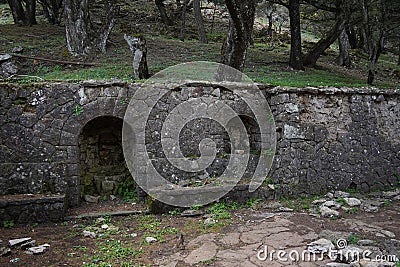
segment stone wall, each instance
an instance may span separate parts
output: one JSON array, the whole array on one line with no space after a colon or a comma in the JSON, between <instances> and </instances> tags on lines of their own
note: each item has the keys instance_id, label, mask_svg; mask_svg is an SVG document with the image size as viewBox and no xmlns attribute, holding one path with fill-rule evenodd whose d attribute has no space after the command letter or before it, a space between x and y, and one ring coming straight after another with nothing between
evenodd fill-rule
<instances>
[{"instance_id":1,"label":"stone wall","mask_svg":"<svg viewBox=\"0 0 400 267\"><path fill-rule=\"evenodd\" d=\"M267 99L275 118L277 137L277 147L273 165L267 180L275 190L264 190L274 197L321 194L334 189L351 189L366 191L398 185L400 178L400 90L357 89L317 88L289 88L260 86ZM57 83L23 84L0 84L0 195L19 194L65 194L68 207L78 205L83 192L94 178L84 178L88 174L96 177L96 169L109 170L110 162L118 166L117 158L122 165L117 171L101 174L107 178L124 174L123 159L118 158L118 145L108 137L100 144L94 135L84 129L96 119L103 118L100 129L108 126L106 118L110 119L110 127L114 129L118 123L111 123L111 120L122 119L131 96L143 85L118 82L84 82L80 84ZM154 165L165 173L166 177L172 178L173 170L165 168L156 133L164 116L178 103L203 94L213 95L219 99L226 99L239 109L244 105L230 93L225 93L207 85L175 88L175 93L185 97L167 99L157 106L158 110L153 114L156 119L149 121L149 140L147 149L156 159ZM218 161L208 172L209 177L217 175L226 164L229 145L223 130L209 121L188 125L182 134L183 153L189 157L197 157L199 152L194 148L205 134L211 134L219 149ZM251 117L242 120L249 130L253 149L257 150L257 127ZM189 183L198 177L181 175L177 182ZM196 134L197 125L208 126L200 134ZM107 156L111 158L103 163L98 163ZM257 153L254 153L252 161L256 161ZM88 151L97 151L99 157ZM113 133L105 131L104 135Z\"/></svg>"}]
</instances>

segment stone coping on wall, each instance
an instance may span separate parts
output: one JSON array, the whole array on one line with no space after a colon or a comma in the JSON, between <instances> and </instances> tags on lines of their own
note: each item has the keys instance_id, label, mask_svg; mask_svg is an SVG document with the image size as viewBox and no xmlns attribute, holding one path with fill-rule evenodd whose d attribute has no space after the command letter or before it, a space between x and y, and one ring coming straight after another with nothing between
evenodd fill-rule
<instances>
[{"instance_id":1,"label":"stone coping on wall","mask_svg":"<svg viewBox=\"0 0 400 267\"><path fill-rule=\"evenodd\" d=\"M368 95L372 94L393 95L400 95L400 88L379 88L371 86L359 87L333 87L335 86L303 87L275 86L275 85L260 83L255 83L259 89L269 94L292 93L326 94L330 95L335 94L355 94ZM87 80L83 81L43 82L35 82L23 84L4 82L0 82L0 85L27 86L33 85L38 86L42 85L71 84L80 85L84 87L90 87L94 88L98 87L131 86L143 86L144 82L131 82L116 80ZM206 85L217 84L216 82L202 81L187 81L188 83ZM235 83L226 83L230 85Z\"/></svg>"}]
</instances>

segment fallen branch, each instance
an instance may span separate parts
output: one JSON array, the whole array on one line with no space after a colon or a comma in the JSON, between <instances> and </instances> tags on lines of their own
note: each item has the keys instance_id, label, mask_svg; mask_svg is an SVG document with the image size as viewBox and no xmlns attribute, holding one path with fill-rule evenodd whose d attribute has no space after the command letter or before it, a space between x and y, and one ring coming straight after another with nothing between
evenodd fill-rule
<instances>
[{"instance_id":1,"label":"fallen branch","mask_svg":"<svg viewBox=\"0 0 400 267\"><path fill-rule=\"evenodd\" d=\"M14 57L24 58L37 60L40 61L44 61L56 63L63 64L73 65L92 66L97 66L97 64L93 63L78 62L70 61L65 61L61 60L51 59L46 58L29 56L17 54L11 53L8 54Z\"/></svg>"}]
</instances>

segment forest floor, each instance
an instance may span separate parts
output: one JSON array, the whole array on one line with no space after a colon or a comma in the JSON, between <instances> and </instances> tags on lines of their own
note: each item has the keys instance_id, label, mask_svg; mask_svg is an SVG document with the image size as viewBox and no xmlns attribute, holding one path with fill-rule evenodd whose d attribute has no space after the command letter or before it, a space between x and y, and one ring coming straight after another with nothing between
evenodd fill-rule
<instances>
[{"instance_id":1,"label":"forest floor","mask_svg":"<svg viewBox=\"0 0 400 267\"><path fill-rule=\"evenodd\" d=\"M98 218L78 217L69 217L63 222L11 226L0 228L0 235L3 242L0 247L7 246L7 241L16 238L31 237L38 244L50 244L43 254L31 255L18 246L11 247L11 253L0 258L0 266L29 266L33 267L54 266L222 266L283 266L289 264L295 266L325 266L330 262L335 262L333 266L350 266L330 259L327 255L314 261L305 259L294 262L287 259L280 259L275 256L266 260L259 259L256 254L266 245L270 250L282 250L288 253L294 250L301 252L310 248L310 243L323 238L335 245L341 240L350 248L373 251L374 255L393 255L400 258L400 241L395 239L400 236L400 190L385 192L376 192L368 196L353 194L349 196L361 199L361 206L351 207L344 203L342 196L330 200L325 197L276 201L261 201L252 199L241 205L233 203L216 203L207 207L198 207L190 212L191 217L187 217L178 209L162 215L155 215L146 213L126 216L110 217L106 211L124 210L128 209L145 212L143 205L128 203L123 204L120 200L108 201L98 204L87 204L68 211L69 215L80 214L84 216L89 212L100 211L104 214ZM318 211L331 200L342 207L338 209L340 216L324 216ZM399 266L394 257L382 265L377 264L368 266ZM84 236L85 231L93 232L93 238ZM351 266L367 266L361 261ZM148 237L156 239L149 243Z\"/></svg>"},{"instance_id":2,"label":"forest floor","mask_svg":"<svg viewBox=\"0 0 400 267\"><path fill-rule=\"evenodd\" d=\"M142 0L132 3L128 1L121 7L121 14L109 39L106 54L94 53L90 56L77 58L70 56L66 48L64 27L60 26L48 25L40 15L39 24L31 27L18 27L11 24L10 13L7 5L0 5L0 53L10 53L14 47L23 47L22 55L60 60L93 62L97 65L93 67L84 67L67 64L51 63L33 59L16 58L19 68L19 74L31 76L31 80L63 81L67 80L76 81L92 79L114 79L132 81L133 73L131 53L127 44L123 37L124 33L143 34L147 40L148 50L147 58L150 74L154 74L170 66L188 61L208 61L219 62L221 57L221 47L227 31L227 21L225 12L219 12L213 23L210 15L204 17L209 40L209 44L201 44L196 39L196 30L192 16L188 14L186 38L184 42L178 39L180 20L174 26L168 27L160 23L154 3ZM255 46L249 49L244 73L257 82L266 83L275 85L304 87L309 86L349 86L360 87L365 86L368 63L366 53L358 50L350 50L353 65L349 68L336 65L337 45L332 45L319 60L316 68L308 68L304 71L294 71L288 67L289 49L290 49L288 33L284 28L281 34L276 34L272 41L270 37L263 35L262 22L258 22L256 31ZM397 64L397 55L387 52L380 57L376 78L376 86L385 88L390 87L398 87L400 83L400 68ZM309 32L304 32L303 38L305 52L318 39Z\"/></svg>"}]
</instances>

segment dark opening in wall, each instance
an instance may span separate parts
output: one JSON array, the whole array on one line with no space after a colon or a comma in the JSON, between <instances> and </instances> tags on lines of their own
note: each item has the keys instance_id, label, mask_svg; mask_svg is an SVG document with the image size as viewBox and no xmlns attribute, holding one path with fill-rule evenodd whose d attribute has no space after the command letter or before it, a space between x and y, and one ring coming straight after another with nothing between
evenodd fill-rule
<instances>
[{"instance_id":1,"label":"dark opening in wall","mask_svg":"<svg viewBox=\"0 0 400 267\"><path fill-rule=\"evenodd\" d=\"M88 195L96 195L105 196L121 194L121 190L117 190L120 186L133 185L133 180L126 166L123 153L122 142L122 132L123 120L119 118L107 116L98 117L88 122L84 127L79 138L80 160L80 176L81 196Z\"/></svg>"}]
</instances>

